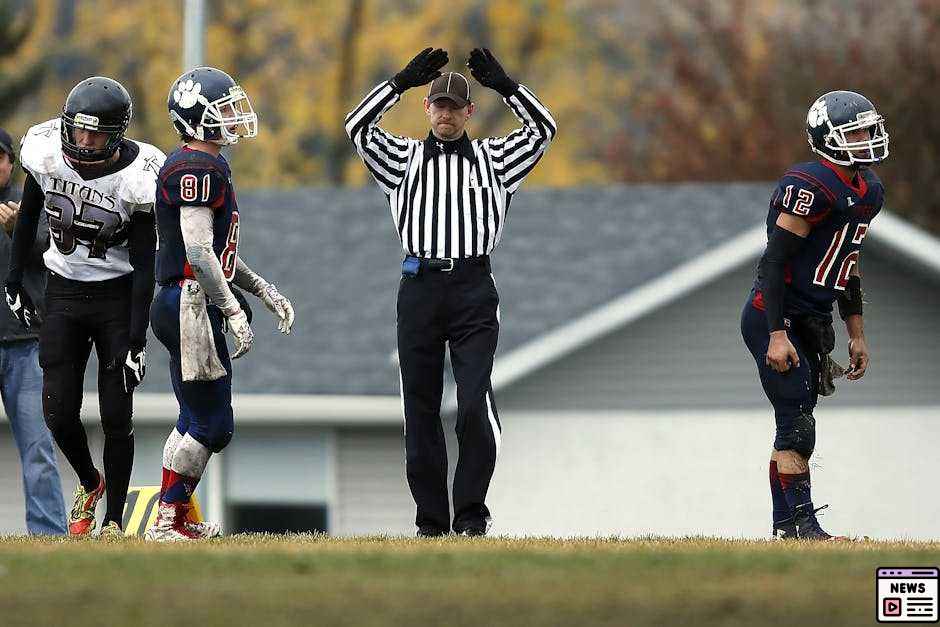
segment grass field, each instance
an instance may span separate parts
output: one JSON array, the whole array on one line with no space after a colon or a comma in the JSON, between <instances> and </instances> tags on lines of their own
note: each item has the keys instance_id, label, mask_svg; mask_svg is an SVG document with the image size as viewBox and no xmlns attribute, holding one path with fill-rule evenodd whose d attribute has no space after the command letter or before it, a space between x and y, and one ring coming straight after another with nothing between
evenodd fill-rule
<instances>
[{"instance_id":1,"label":"grass field","mask_svg":"<svg viewBox=\"0 0 940 627\"><path fill-rule=\"evenodd\" d=\"M874 624L876 566L940 565L940 543L864 542L829 545L690 539L595 539L589 540L448 538L439 540L372 538L337 539L324 536L239 536L191 545L149 545L135 539L114 542L0 538L0 626L160 626L400 625L409 627L515 625L525 626L582 625L640 626L651 625L829 626Z\"/></svg>"}]
</instances>

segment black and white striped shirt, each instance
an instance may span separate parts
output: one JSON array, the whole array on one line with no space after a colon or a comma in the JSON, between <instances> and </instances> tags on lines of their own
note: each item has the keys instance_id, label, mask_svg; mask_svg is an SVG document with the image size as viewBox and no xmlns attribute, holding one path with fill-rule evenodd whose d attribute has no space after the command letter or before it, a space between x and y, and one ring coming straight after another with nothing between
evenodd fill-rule
<instances>
[{"instance_id":1,"label":"black and white striped shirt","mask_svg":"<svg viewBox=\"0 0 940 627\"><path fill-rule=\"evenodd\" d=\"M505 100L523 126L504 137L469 140L466 136L446 146L431 135L423 141L394 135L378 127L381 116L400 100L399 94L388 80L379 85L346 117L345 128L366 166L387 197L393 219L406 254L428 258L462 258L489 254L500 241L512 197L525 177L540 159L556 132L556 124L550 113L523 84Z\"/></svg>"}]
</instances>

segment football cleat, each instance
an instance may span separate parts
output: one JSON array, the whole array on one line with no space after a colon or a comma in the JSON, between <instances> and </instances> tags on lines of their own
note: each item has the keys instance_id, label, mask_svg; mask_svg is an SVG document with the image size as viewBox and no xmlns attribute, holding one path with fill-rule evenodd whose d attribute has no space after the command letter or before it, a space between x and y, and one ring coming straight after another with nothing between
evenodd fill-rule
<instances>
[{"instance_id":1,"label":"football cleat","mask_svg":"<svg viewBox=\"0 0 940 627\"><path fill-rule=\"evenodd\" d=\"M145 536L146 541L167 542L197 540L203 537L196 531L188 527L185 519L188 512L188 504L178 503L165 503L160 501L157 516L152 526L147 529Z\"/></svg>"},{"instance_id":2,"label":"football cleat","mask_svg":"<svg viewBox=\"0 0 940 627\"><path fill-rule=\"evenodd\" d=\"M76 488L72 508L69 515L69 536L78 537L88 536L95 528L95 508L105 491L105 483L104 478L99 471L99 484L93 491L87 492L80 482Z\"/></svg>"},{"instance_id":3,"label":"football cleat","mask_svg":"<svg viewBox=\"0 0 940 627\"><path fill-rule=\"evenodd\" d=\"M798 539L797 530L793 516L789 518L778 522L774 522L772 531L773 539L777 540Z\"/></svg>"},{"instance_id":4,"label":"football cleat","mask_svg":"<svg viewBox=\"0 0 940 627\"><path fill-rule=\"evenodd\" d=\"M443 537L448 535L448 531L434 526L422 526L417 530L416 537L421 538L426 538Z\"/></svg>"},{"instance_id":5,"label":"football cleat","mask_svg":"<svg viewBox=\"0 0 940 627\"><path fill-rule=\"evenodd\" d=\"M793 519L793 523L796 528L797 538L803 540L832 541L844 541L849 539L845 536L835 536L828 533L822 529L816 517L816 513L821 510L828 508L828 504L815 509L811 509L811 504L807 504L809 505L797 507Z\"/></svg>"},{"instance_id":6,"label":"football cleat","mask_svg":"<svg viewBox=\"0 0 940 627\"><path fill-rule=\"evenodd\" d=\"M114 540L121 540L125 538L125 535L119 524L115 521L111 521L102 527L99 533L99 539L111 541Z\"/></svg>"},{"instance_id":7,"label":"football cleat","mask_svg":"<svg viewBox=\"0 0 940 627\"><path fill-rule=\"evenodd\" d=\"M215 522L193 522L188 520L183 523L188 529L196 533L202 538L207 539L221 537L222 535L222 529L220 524Z\"/></svg>"}]
</instances>

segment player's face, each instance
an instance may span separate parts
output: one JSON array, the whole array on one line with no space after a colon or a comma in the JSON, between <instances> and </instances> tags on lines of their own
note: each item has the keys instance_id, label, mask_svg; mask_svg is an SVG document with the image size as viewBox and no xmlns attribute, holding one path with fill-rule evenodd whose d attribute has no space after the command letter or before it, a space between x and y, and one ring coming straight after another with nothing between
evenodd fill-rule
<instances>
[{"instance_id":1,"label":"player's face","mask_svg":"<svg viewBox=\"0 0 940 627\"><path fill-rule=\"evenodd\" d=\"M446 98L441 98L430 103L426 102L426 112L429 118L434 135L443 139L457 139L463 134L466 124L473 112L473 104L471 103L464 107L460 107L453 101Z\"/></svg>"},{"instance_id":2,"label":"player's face","mask_svg":"<svg viewBox=\"0 0 940 627\"><path fill-rule=\"evenodd\" d=\"M72 131L73 142L81 148L96 149L103 149L107 144L109 137L107 133L77 128L73 128Z\"/></svg>"},{"instance_id":3,"label":"player's face","mask_svg":"<svg viewBox=\"0 0 940 627\"><path fill-rule=\"evenodd\" d=\"M867 128L845 132L846 141L849 143L863 142L871 139L871 129ZM851 153L854 157L861 158L867 158L870 152L866 149L859 150L851 151Z\"/></svg>"},{"instance_id":4,"label":"player's face","mask_svg":"<svg viewBox=\"0 0 940 627\"><path fill-rule=\"evenodd\" d=\"M8 184L12 174L13 169L13 165L9 155L7 153L0 151L0 187L4 187Z\"/></svg>"}]
</instances>

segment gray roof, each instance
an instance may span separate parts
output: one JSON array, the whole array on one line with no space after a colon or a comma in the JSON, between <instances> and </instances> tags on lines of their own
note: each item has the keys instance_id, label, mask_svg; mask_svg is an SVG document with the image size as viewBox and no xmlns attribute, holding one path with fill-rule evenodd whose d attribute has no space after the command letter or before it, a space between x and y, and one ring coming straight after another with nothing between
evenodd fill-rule
<instances>
[{"instance_id":1,"label":"gray roof","mask_svg":"<svg viewBox=\"0 0 940 627\"><path fill-rule=\"evenodd\" d=\"M273 320L261 304L253 300L255 347L235 368L236 392L328 394L398 394L398 371L394 360L395 342L396 293L400 271L401 249L383 196L374 186L360 189L302 189L286 191L243 191L238 195L243 227L239 252L250 266L277 285L293 301L298 318L291 336L276 333ZM492 256L494 274L500 292L502 317L499 354L514 348L690 260L765 219L770 184L683 184L679 185L638 185L583 189L523 189L514 197L503 241ZM144 392L169 392L165 350L151 337Z\"/></svg>"}]
</instances>

